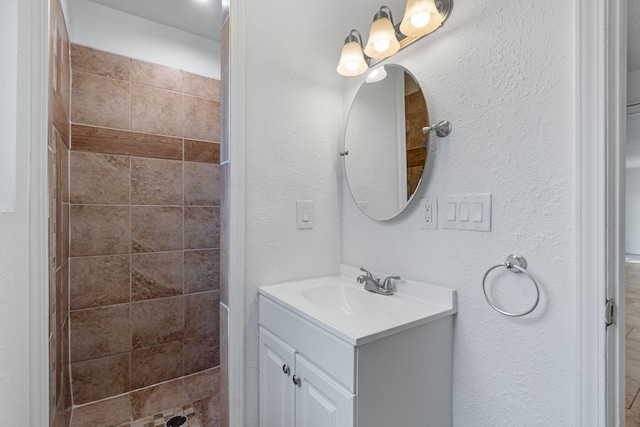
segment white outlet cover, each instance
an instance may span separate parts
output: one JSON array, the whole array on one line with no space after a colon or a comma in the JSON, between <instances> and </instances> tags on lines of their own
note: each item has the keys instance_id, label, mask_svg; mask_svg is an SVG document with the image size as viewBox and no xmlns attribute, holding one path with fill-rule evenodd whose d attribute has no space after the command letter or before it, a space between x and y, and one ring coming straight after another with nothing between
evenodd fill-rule
<instances>
[{"instance_id":1,"label":"white outlet cover","mask_svg":"<svg viewBox=\"0 0 640 427\"><path fill-rule=\"evenodd\" d=\"M438 229L438 206L436 197L424 197L420 199L420 204L419 221L421 229ZM430 216L430 222L429 219L429 214ZM430 211L429 213L428 208Z\"/></svg>"}]
</instances>

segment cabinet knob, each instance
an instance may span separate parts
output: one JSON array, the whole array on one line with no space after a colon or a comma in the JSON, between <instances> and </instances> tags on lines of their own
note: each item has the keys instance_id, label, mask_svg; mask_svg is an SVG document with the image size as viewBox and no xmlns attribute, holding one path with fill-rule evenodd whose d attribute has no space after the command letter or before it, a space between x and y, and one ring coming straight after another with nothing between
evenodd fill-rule
<instances>
[{"instance_id":1,"label":"cabinet knob","mask_svg":"<svg viewBox=\"0 0 640 427\"><path fill-rule=\"evenodd\" d=\"M298 376L294 375L292 379L292 380L295 385L300 386L301 382L301 380Z\"/></svg>"},{"instance_id":2,"label":"cabinet knob","mask_svg":"<svg viewBox=\"0 0 640 427\"><path fill-rule=\"evenodd\" d=\"M288 375L290 372L290 368L286 365L288 364L283 364L282 369L284 373Z\"/></svg>"}]
</instances>

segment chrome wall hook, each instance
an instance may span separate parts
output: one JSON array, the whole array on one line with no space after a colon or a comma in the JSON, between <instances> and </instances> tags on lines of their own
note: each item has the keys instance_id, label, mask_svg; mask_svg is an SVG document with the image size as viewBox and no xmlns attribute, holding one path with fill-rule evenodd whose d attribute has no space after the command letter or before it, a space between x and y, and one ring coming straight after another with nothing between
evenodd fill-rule
<instances>
[{"instance_id":1,"label":"chrome wall hook","mask_svg":"<svg viewBox=\"0 0 640 427\"><path fill-rule=\"evenodd\" d=\"M450 122L446 120L443 120L434 125L422 128L422 133L425 134L435 131L438 137L445 137L449 135L452 129L452 126Z\"/></svg>"}]
</instances>

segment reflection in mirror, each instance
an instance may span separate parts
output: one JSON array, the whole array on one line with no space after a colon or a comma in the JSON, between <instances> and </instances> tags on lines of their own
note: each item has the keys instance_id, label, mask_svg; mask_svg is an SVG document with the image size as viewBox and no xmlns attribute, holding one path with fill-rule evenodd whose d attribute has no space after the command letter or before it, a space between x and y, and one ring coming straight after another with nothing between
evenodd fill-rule
<instances>
[{"instance_id":1,"label":"reflection in mirror","mask_svg":"<svg viewBox=\"0 0 640 427\"><path fill-rule=\"evenodd\" d=\"M405 69L398 65L393 64L384 66L386 77L369 79L362 84L352 104L347 123L344 150L348 154L344 156L346 176L352 196L359 207L364 213L373 219L381 221L392 219L404 210L420 185L427 157L428 135L423 135L422 128L429 123L427 107L422 91L414 77Z\"/></svg>"}]
</instances>

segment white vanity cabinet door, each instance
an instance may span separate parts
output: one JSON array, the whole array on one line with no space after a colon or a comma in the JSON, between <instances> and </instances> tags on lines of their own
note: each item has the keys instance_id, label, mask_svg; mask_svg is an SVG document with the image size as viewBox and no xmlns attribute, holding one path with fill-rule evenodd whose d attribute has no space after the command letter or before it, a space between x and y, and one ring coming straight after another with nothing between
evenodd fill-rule
<instances>
[{"instance_id":1,"label":"white vanity cabinet door","mask_svg":"<svg viewBox=\"0 0 640 427\"><path fill-rule=\"evenodd\" d=\"M292 377L295 372L295 350L260 326L259 348L260 346L259 356L260 382L259 386L260 414L260 427L294 427L294 410L295 388L292 381Z\"/></svg>"},{"instance_id":2,"label":"white vanity cabinet door","mask_svg":"<svg viewBox=\"0 0 640 427\"><path fill-rule=\"evenodd\" d=\"M295 408L296 427L351 427L355 425L354 416L355 396L346 390L299 354L296 357L296 375L300 380L300 384L296 387Z\"/></svg>"}]
</instances>

